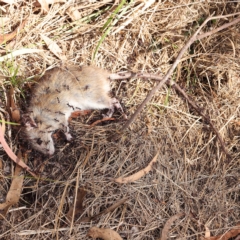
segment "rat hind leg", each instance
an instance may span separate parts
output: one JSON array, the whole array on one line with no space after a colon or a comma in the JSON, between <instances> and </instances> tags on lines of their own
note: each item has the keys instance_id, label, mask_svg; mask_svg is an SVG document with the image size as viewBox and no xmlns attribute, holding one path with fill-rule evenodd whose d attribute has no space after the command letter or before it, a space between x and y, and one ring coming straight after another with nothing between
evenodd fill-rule
<instances>
[{"instance_id":1,"label":"rat hind leg","mask_svg":"<svg viewBox=\"0 0 240 240\"><path fill-rule=\"evenodd\" d=\"M127 119L127 115L125 114L121 105L118 99L114 98L111 98L111 101L109 109L106 115L102 115L105 117L112 117L112 116L114 112L115 108L119 111L121 112L125 119Z\"/></svg>"},{"instance_id":2,"label":"rat hind leg","mask_svg":"<svg viewBox=\"0 0 240 240\"><path fill-rule=\"evenodd\" d=\"M64 124L62 124L62 129L66 138L67 141L71 141L73 138L69 132L68 119L67 121L66 119Z\"/></svg>"}]
</instances>

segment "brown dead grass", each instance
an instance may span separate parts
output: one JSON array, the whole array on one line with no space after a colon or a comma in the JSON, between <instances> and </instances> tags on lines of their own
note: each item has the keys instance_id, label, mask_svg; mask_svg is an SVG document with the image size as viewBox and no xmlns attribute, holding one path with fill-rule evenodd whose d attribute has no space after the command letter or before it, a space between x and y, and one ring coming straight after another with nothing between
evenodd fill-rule
<instances>
[{"instance_id":1,"label":"brown dead grass","mask_svg":"<svg viewBox=\"0 0 240 240\"><path fill-rule=\"evenodd\" d=\"M124 123L116 114L117 121L90 129L85 127L101 117L99 111L71 122L71 131L75 137L75 141L69 144L62 141L58 143L59 150L53 158L40 160L31 152L29 165L42 170L42 176L46 181L36 181L26 176L20 202L10 211L5 220L1 221L0 239L90 239L85 235L91 226L115 229L123 239L145 240L158 239L166 221L172 216L180 212L185 212L185 217L174 222L169 233L169 239L200 239L204 234L206 225L213 235L223 234L237 224L240 214L239 202L240 158L240 110L240 57L239 24L193 44L181 63L173 77L185 90L209 115L220 132L232 157L230 161L226 160L214 135L182 98L171 89L165 87L159 91L137 119L116 143L110 139ZM44 34L53 40L60 46L71 62L79 65L93 63L114 72L122 70L143 71L154 73L165 73L190 35L197 29L201 20L214 12L218 15L228 14L240 11L240 3L222 1L197 1L180 0L155 3L141 13L141 1L137 1L123 16L103 42L94 60L92 56L102 34L101 29L113 11L113 1L82 1L77 5L83 18L104 9L108 6L112 7L90 22L72 21L66 13L67 4L59 3L52 6L46 15L33 11L32 2L24 3L20 1L12 6L2 5L7 11L2 15L10 18L9 24L4 27L1 33L11 32L20 21L28 16L25 31L1 48L1 55L5 54L7 49L13 51L24 47L45 49L44 53L25 55L15 58L12 63L14 67L19 67L18 75L23 83L60 62L46 47L40 36ZM117 81L112 84L114 94L120 99L128 115L132 114L154 85L153 81L133 79L128 81ZM130 198L125 204L91 222L82 223L77 219L71 229L65 218L69 208L73 203L77 185L87 190L82 217L93 216L125 197ZM147 166L160 147L160 153L154 170L136 182L122 185L114 183L113 179L122 176L128 176ZM2 203L7 194L11 180L12 171L11 162L2 150L0 158L4 161L0 181L0 194ZM18 146L17 138L9 136L9 130L6 137L15 152ZM220 19L206 26L205 31L221 25L227 21ZM4 92L6 88L6 83L0 89L3 102L0 107L4 108ZM122 25L130 18L132 22L126 26ZM17 100L19 95L15 86Z\"/></svg>"}]
</instances>

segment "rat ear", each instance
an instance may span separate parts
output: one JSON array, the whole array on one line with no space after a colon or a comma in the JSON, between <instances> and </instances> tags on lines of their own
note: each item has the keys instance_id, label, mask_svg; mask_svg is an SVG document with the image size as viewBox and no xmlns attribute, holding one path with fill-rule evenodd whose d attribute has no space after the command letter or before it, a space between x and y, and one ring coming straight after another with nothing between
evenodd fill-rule
<instances>
[{"instance_id":1,"label":"rat ear","mask_svg":"<svg viewBox=\"0 0 240 240\"><path fill-rule=\"evenodd\" d=\"M33 128L37 128L37 125L35 121L27 114L23 114L21 120L22 125L24 126L29 130Z\"/></svg>"}]
</instances>

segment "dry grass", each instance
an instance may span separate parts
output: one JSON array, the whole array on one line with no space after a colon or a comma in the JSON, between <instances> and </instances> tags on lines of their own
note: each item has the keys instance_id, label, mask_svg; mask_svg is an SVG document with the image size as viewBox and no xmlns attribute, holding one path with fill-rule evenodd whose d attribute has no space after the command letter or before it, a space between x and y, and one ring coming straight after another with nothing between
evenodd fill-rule
<instances>
[{"instance_id":1,"label":"dry grass","mask_svg":"<svg viewBox=\"0 0 240 240\"><path fill-rule=\"evenodd\" d=\"M176 213L185 212L186 216L173 225L169 234L169 239L200 239L204 234L206 224L213 235L224 233L239 222L240 210L239 204L240 156L240 96L239 92L240 86L240 35L239 24L193 44L181 63L173 77L185 90L209 115L220 132L232 157L228 162L221 151L219 143L208 127L175 91L166 87L160 90L132 125L123 135L120 141L115 142L110 139L123 124L122 120L89 129L85 126L102 117L99 112L71 123L71 131L76 138L74 143L67 144L63 141L58 143L58 151L53 158L41 160L31 152L29 165L36 169L43 168L43 176L47 180L38 182L26 176L20 203L15 206L1 223L0 239L88 239L85 234L91 226L105 227L115 229L125 239L145 240L158 238L166 221ZM101 45L94 60L93 55L102 34L101 29L114 10L113 1L82 1L78 5L81 16L88 21L72 21L65 11L68 4L58 3L52 6L48 14L33 11L32 2L24 3L20 1L12 6L3 6L7 11L2 15L10 18L9 23L3 29L3 33L10 32L20 21L28 16L28 22L23 33L19 34L16 39L1 47L1 55L5 54L7 49L13 51L24 47L45 49L44 53L38 54L23 55L14 59L11 64L13 69L19 68L17 75L22 77L21 85L15 86L17 99L20 99L18 89L22 89L23 83L60 62L46 47L39 34L43 34L54 40L63 50L70 62L80 65L85 64L94 64L114 72L122 70L145 71L156 73L165 73L188 38L198 27L202 20L214 12L218 15L228 14L240 11L240 3L236 1L193 1L183 0L154 3L143 11L143 1L137 1L127 10L113 28ZM154 85L153 81L134 79L128 81L117 81L113 83L113 92L122 103L128 115L133 113ZM84 216L93 216L126 196L130 199L123 205L91 222L80 223L77 219L71 230L64 217L73 201L76 186L84 186L88 192L84 201ZM160 147L161 152L154 171L134 183L120 185L111 180L122 175L127 176L145 167L154 156ZM12 166L5 153L1 151L4 166L0 180L1 202L9 189ZM206 26L205 31L221 25L228 20L217 20ZM19 146L14 134L11 138L6 134L7 141L12 144L14 151ZM3 63L4 74L10 76L12 72ZM4 93L7 83L0 91ZM97 16L99 10L103 10L102 14ZM123 25L127 21L131 22L127 25ZM92 19L86 17L94 15Z\"/></svg>"}]
</instances>

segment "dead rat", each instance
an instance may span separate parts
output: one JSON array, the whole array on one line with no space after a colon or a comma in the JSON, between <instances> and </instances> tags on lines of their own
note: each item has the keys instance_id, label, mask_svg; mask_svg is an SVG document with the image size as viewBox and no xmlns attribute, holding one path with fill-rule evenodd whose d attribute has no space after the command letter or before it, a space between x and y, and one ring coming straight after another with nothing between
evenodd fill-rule
<instances>
[{"instance_id":1,"label":"dead rat","mask_svg":"<svg viewBox=\"0 0 240 240\"><path fill-rule=\"evenodd\" d=\"M30 141L33 148L45 154L52 155L55 151L54 143L52 137L53 132L61 128L65 134L67 140L71 140L72 137L69 132L68 119L72 112L80 110L109 109L107 116L111 118L115 107L123 112L122 108L118 100L109 96L110 88L110 74L108 71L92 66L86 66L80 67L72 65L65 68L57 67L47 71L43 77L39 81L33 91L31 101L26 114L23 115L24 122L24 126L21 132L23 137Z\"/></svg>"}]
</instances>

